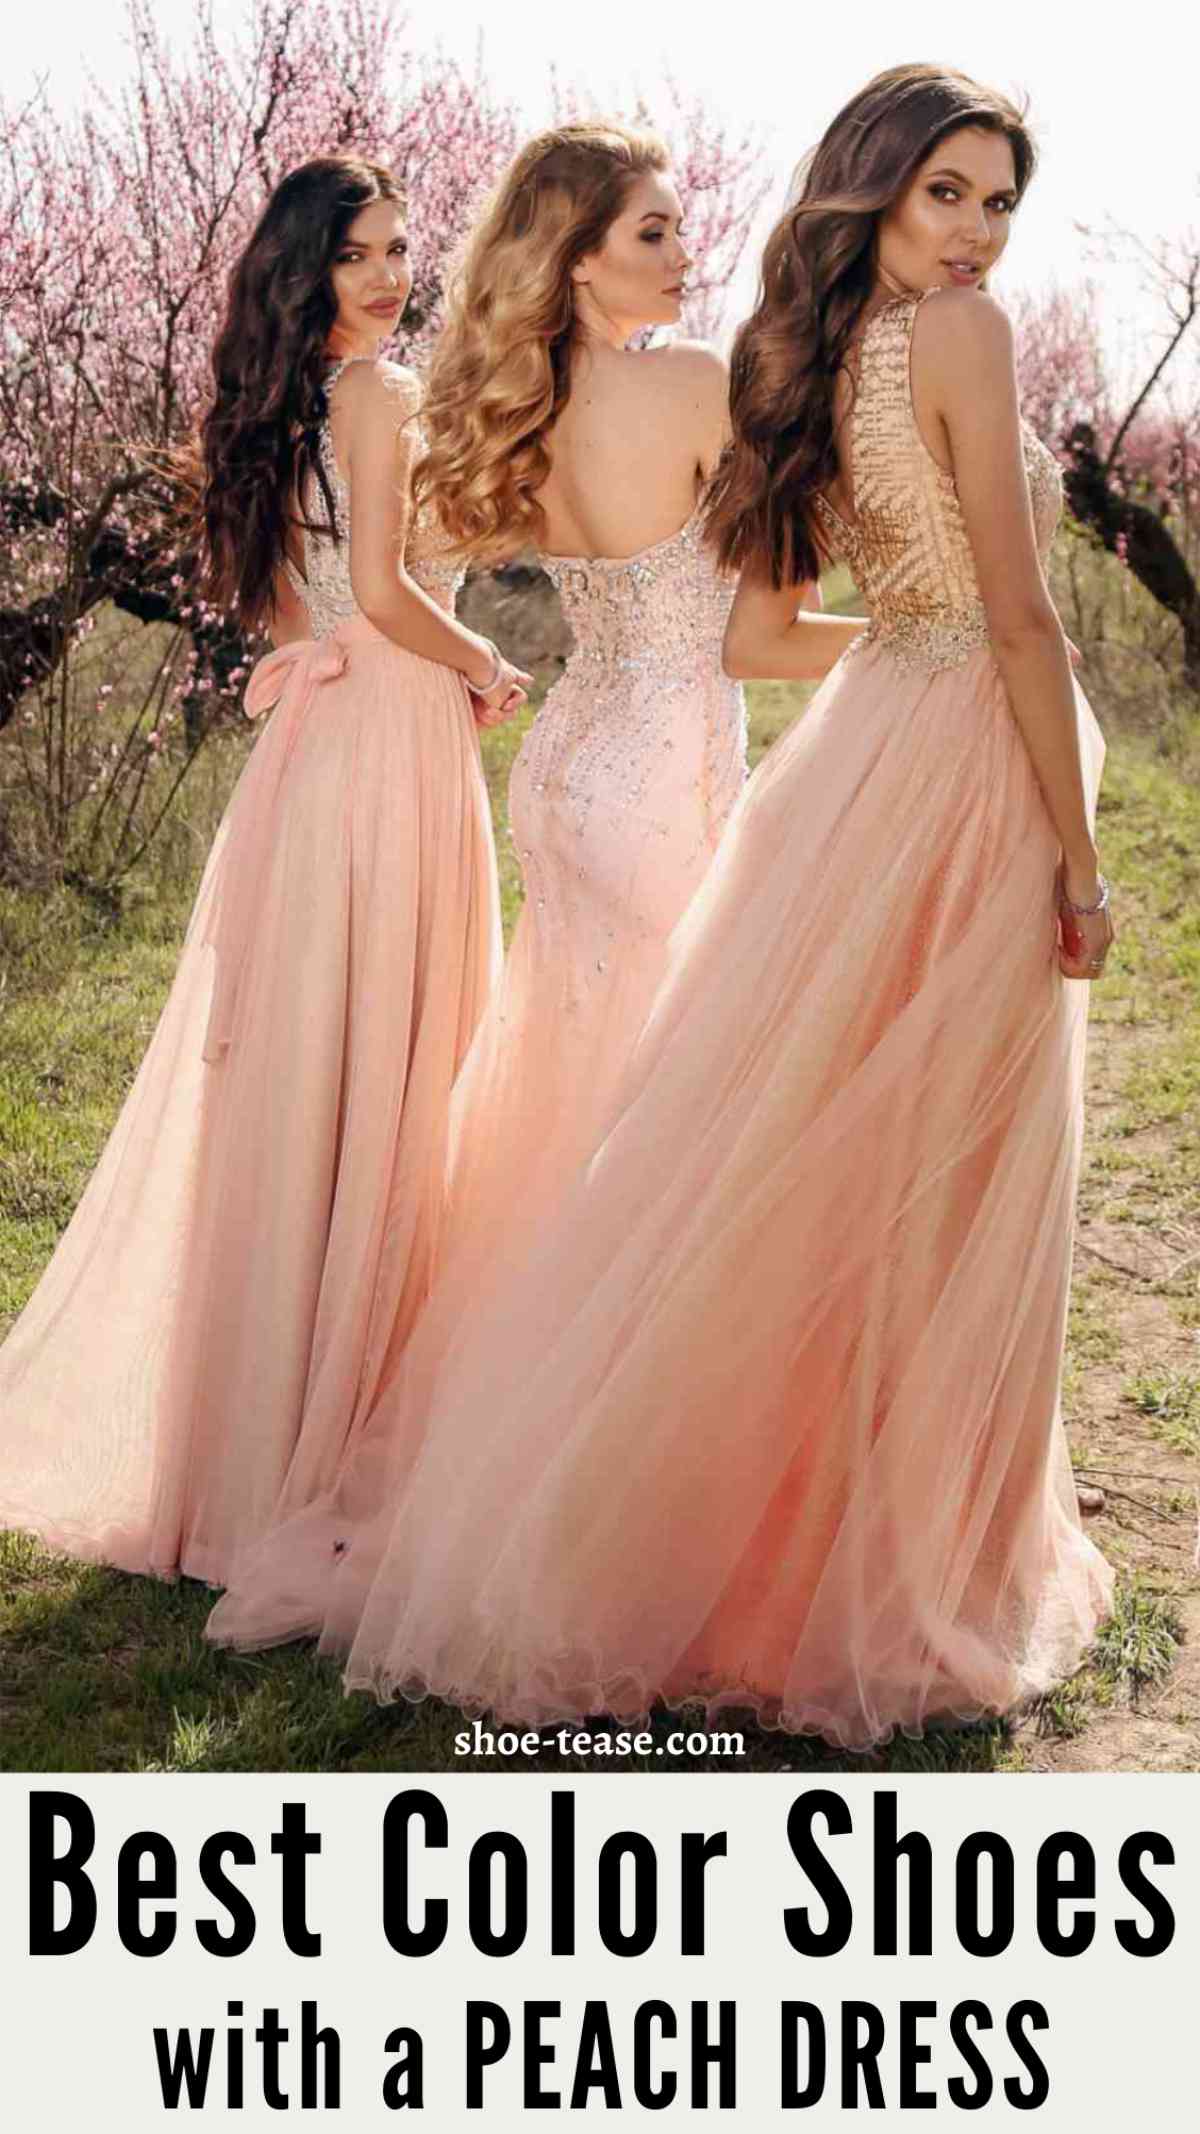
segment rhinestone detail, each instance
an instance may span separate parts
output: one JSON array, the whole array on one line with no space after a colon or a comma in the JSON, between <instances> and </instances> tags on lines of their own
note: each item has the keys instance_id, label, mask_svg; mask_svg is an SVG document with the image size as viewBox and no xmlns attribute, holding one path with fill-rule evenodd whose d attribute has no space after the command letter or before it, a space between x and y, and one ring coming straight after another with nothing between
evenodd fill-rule
<instances>
[{"instance_id":1,"label":"rhinestone detail","mask_svg":"<svg viewBox=\"0 0 1200 2134\"><path fill-rule=\"evenodd\" d=\"M863 338L850 441L854 523L849 523L823 495L815 503L835 551L847 566L866 602L871 621L852 650L879 644L907 670L935 671L960 665L989 641L988 625L954 477L934 460L917 427L910 385L910 342L917 308L924 297L903 297L883 307L872 319ZM1048 551L1062 507L1062 480L1056 459L1027 426L1022 424L1023 449L1036 536L1043 556Z\"/></svg>"},{"instance_id":2,"label":"rhinestone detail","mask_svg":"<svg viewBox=\"0 0 1200 2134\"><path fill-rule=\"evenodd\" d=\"M319 529L303 531L304 575L286 558L284 570L305 607L315 639L328 635L357 611L350 580L348 527L350 504L349 488L336 461L328 415L319 432L318 453L334 501L338 535L335 540L319 528L325 506L316 477L310 477L305 498L305 511ZM464 570L441 559L425 507L407 531L406 565L413 579L444 609L451 612ZM399 447L399 479L407 480L420 447L419 425L408 422ZM410 374L398 371L389 374L398 398L410 415L419 407L419 390ZM348 363L375 359L356 356L333 364L325 378L326 404Z\"/></svg>"},{"instance_id":3,"label":"rhinestone detail","mask_svg":"<svg viewBox=\"0 0 1200 2134\"><path fill-rule=\"evenodd\" d=\"M629 559L540 558L561 600L575 644L564 673L545 698L514 764L509 791L511 821L525 879L526 904L544 951L561 948L554 961L566 987L560 1005L567 1014L582 1010L597 987L620 983L630 954L643 943L664 941L698 886L745 779L746 722L742 691L722 674L720 652L734 584L719 576L701 538L698 509L676 534Z\"/></svg>"}]
</instances>

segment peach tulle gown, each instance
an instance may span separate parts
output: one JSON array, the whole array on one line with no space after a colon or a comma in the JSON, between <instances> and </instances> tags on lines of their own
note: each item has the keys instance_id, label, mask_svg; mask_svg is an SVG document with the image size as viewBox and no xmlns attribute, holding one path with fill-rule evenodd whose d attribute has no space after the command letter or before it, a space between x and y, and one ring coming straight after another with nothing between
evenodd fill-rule
<instances>
[{"instance_id":1,"label":"peach tulle gown","mask_svg":"<svg viewBox=\"0 0 1200 2134\"><path fill-rule=\"evenodd\" d=\"M493 1278L436 1376L418 1445L401 1434L371 1513L349 1529L323 1598L323 1645L348 1656L347 1683L415 1697L429 1692L526 1722L696 1698L857 1748L939 1716L971 1717L1009 1709L1074 1666L1106 1607L1112 1574L1079 1525L1058 1396L1080 1138L1087 993L1055 967L1057 841L1001 681L953 481L929 457L912 414L908 366L914 299L880 310L864 335L850 459L856 523L828 522L870 605L872 625L755 776L674 942L669 969L599 1152L554 1222L509 1265L499 1235ZM1047 547L1060 505L1056 467L1030 435L1026 460L1038 542ZM1104 749L1087 703L1077 696L1080 739L1093 803Z\"/></svg>"},{"instance_id":2,"label":"peach tulle gown","mask_svg":"<svg viewBox=\"0 0 1200 2134\"><path fill-rule=\"evenodd\" d=\"M510 784L510 821L524 876L525 900L499 988L481 1023L452 1101L452 1168L438 1280L426 1309L330 1498L278 1527L237 1571L210 1624L214 1638L257 1645L321 1627L325 1579L342 1534L377 1504L384 1466L393 1470L399 1447L417 1445L443 1361L473 1322L482 1297L547 1224L596 1143L667 963L670 937L708 867L745 778L745 711L741 690L721 673L721 646L734 586L719 575L701 542L698 509L675 535L625 559L542 558L560 593L575 641L567 669L544 703L517 757Z\"/></svg>"},{"instance_id":3,"label":"peach tulle gown","mask_svg":"<svg viewBox=\"0 0 1200 2134\"><path fill-rule=\"evenodd\" d=\"M268 1522L285 1479L301 1500L327 1485L424 1301L434 1266L445 1175L451 1086L499 967L499 914L489 810L469 695L458 674L397 648L356 610L349 582L348 499L327 423L320 445L344 540L306 533L302 594L314 635L265 657L248 685L247 711L274 710L237 784L206 868L172 990L131 1092L90 1184L35 1294L0 1352L0 1524L32 1530L58 1548L136 1570L224 1581L232 1559ZM417 535L412 574L446 607L456 578Z\"/></svg>"}]
</instances>

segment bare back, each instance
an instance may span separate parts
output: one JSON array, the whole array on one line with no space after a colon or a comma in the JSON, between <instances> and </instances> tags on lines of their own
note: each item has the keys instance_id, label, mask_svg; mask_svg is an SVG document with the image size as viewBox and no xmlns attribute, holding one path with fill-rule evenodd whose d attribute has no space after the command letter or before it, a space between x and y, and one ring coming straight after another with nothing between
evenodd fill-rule
<instances>
[{"instance_id":1,"label":"bare back","mask_svg":"<svg viewBox=\"0 0 1200 2134\"><path fill-rule=\"evenodd\" d=\"M727 372L718 352L700 343L677 343L665 348L638 352L598 346L585 349L576 356L570 396L547 441L552 468L538 496L547 520L545 551L556 556L619 558L634 556L674 535L692 517L702 485L715 466L727 434Z\"/></svg>"}]
</instances>

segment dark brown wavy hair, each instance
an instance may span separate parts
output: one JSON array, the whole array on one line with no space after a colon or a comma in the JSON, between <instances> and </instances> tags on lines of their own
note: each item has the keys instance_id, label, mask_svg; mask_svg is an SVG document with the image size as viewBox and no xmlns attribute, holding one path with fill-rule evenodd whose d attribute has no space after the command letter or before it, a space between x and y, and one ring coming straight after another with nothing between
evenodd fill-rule
<instances>
[{"instance_id":1,"label":"dark brown wavy hair","mask_svg":"<svg viewBox=\"0 0 1200 2134\"><path fill-rule=\"evenodd\" d=\"M569 397L576 328L573 266L600 246L640 174L669 168L667 149L654 134L601 120L559 126L530 140L508 167L471 233L449 279L446 320L428 367L421 422L428 450L414 472L414 497L430 496L453 552L496 560L544 539L544 516L536 495L551 467L546 439Z\"/></svg>"},{"instance_id":2,"label":"dark brown wavy hair","mask_svg":"<svg viewBox=\"0 0 1200 2134\"><path fill-rule=\"evenodd\" d=\"M327 340L338 311L329 273L348 228L363 208L379 198L403 204L403 191L389 170L357 159L335 156L314 159L292 170L275 188L230 275L225 316L213 350L214 398L201 426L198 453L205 593L221 607L238 610L245 624L259 623L270 608L274 575L284 557L287 527L296 520L310 471L315 476L326 516L322 530L337 534L335 504L317 454L319 430L327 410L324 382L329 363Z\"/></svg>"},{"instance_id":3,"label":"dark brown wavy hair","mask_svg":"<svg viewBox=\"0 0 1200 2134\"><path fill-rule=\"evenodd\" d=\"M1021 111L1005 97L958 73L932 65L910 64L880 73L845 105L795 176L791 201L766 243L755 309L736 334L731 363L732 440L717 471L706 502L705 531L723 567L761 570L776 586L815 578L826 551L812 499L836 478L834 390L876 280L876 233L881 219L943 137L967 125L998 134L1011 142L1018 199L1032 178L1036 153Z\"/></svg>"}]
</instances>

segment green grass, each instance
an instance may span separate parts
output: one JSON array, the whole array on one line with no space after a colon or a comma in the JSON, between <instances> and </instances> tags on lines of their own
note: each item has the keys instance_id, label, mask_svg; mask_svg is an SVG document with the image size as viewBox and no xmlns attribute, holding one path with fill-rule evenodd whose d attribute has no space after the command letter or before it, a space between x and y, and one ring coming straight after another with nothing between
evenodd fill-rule
<instances>
[{"instance_id":1,"label":"green grass","mask_svg":"<svg viewBox=\"0 0 1200 2134\"><path fill-rule=\"evenodd\" d=\"M655 1720L653 1752L641 1759L571 1761L549 1747L534 1759L456 1758L453 1739L463 1717L436 1703L385 1708L342 1693L336 1668L303 1648L243 1657L213 1650L201 1638L212 1596L188 1582L173 1587L52 1558L22 1536L0 1536L0 1769L309 1770L533 1769L907 1771L1020 1769L1026 1756L1019 1733L1002 1721L899 1739L872 1757L842 1757L811 1741L746 1728L744 1758L679 1759L663 1749L674 1719ZM0 1069L0 1316L16 1312L28 1294L96 1158L149 1035L169 983L195 874L240 755L236 741L216 743L204 789L191 797L194 868L133 883L119 910L103 910L60 891L41 896L0 893L0 948L5 1008ZM1117 888L1121 948L1094 1013L1138 1033L1121 1092L1121 1130L1100 1137L1100 1170L1110 1191L1132 1192L1142 1171L1134 1139L1147 1125L1170 1128L1177 1147L1196 1149L1187 1111L1200 1066L1200 944L1195 854L1200 851L1200 797L1143 737L1114 738L1105 789L1103 849ZM1097 1706L1159 1677L1179 1631L1168 1601L1127 1584L1111 1625L1082 1675L1043 1703L1039 1724L1052 1735L1079 1731ZM1106 1317L1103 1286L1078 1282L1072 1321L1072 1370L1079 1383L1094 1366L1124 1362L1133 1399L1156 1431L1196 1431L1195 1381L1139 1378ZM485 736L484 756L496 816L506 925L519 909L519 876L504 820L504 791L524 723ZM757 756L782 730L810 693L770 685L752 691L752 746Z\"/></svg>"},{"instance_id":2,"label":"green grass","mask_svg":"<svg viewBox=\"0 0 1200 2134\"><path fill-rule=\"evenodd\" d=\"M817 1742L763 1731L729 1713L720 1726L745 1733L746 1754L691 1757L666 1750L668 1734L702 1724L698 1712L655 1716L650 1753L626 1758L563 1755L551 1741L535 1758L455 1755L454 1734L469 1725L460 1713L438 1703L381 1707L362 1695L344 1696L335 1665L301 1646L249 1657L220 1652L202 1641L212 1595L188 1581L173 1586L49 1558L24 1536L0 1536L0 1636L5 1654L0 1689L0 1770L120 1770L229 1772L280 1769L382 1771L434 1769L576 1771L766 1770L815 1771L1001 1769L1013 1753L1010 1730L998 1721L967 1729L932 1729L920 1742L901 1739L872 1757L840 1756Z\"/></svg>"},{"instance_id":3,"label":"green grass","mask_svg":"<svg viewBox=\"0 0 1200 2134\"><path fill-rule=\"evenodd\" d=\"M1142 1690L1165 1679L1173 1663L1183 1632L1178 1608L1169 1596L1152 1591L1136 1578L1118 1586L1111 1615L1101 1629L1092 1652L1092 1677L1112 1695L1124 1695L1135 1704Z\"/></svg>"},{"instance_id":4,"label":"green grass","mask_svg":"<svg viewBox=\"0 0 1200 2134\"><path fill-rule=\"evenodd\" d=\"M1135 1574L1118 1580L1112 1610L1079 1671L1039 1701L1036 1716L1037 1734L1070 1741L1083 1734L1096 1713L1119 1704L1136 1709L1143 1691L1165 1680L1174 1664L1183 1635L1181 1614L1173 1597L1156 1590Z\"/></svg>"},{"instance_id":5,"label":"green grass","mask_svg":"<svg viewBox=\"0 0 1200 2134\"><path fill-rule=\"evenodd\" d=\"M136 905L123 925L100 917L61 890L47 899L28 900L25 912L10 892L0 913L0 936L11 975L3 1031L3 1077L0 1081L0 1321L12 1315L24 1301L84 1186L152 1030L172 975L187 907L183 896Z\"/></svg>"},{"instance_id":6,"label":"green grass","mask_svg":"<svg viewBox=\"0 0 1200 2134\"><path fill-rule=\"evenodd\" d=\"M1095 991L1095 1020L1154 1037L1136 1052L1122 1092L1124 1106L1116 1127L1125 1135L1155 1124L1180 1125L1184 1130L1183 1154L1200 1154L1200 785L1188 782L1149 745L1120 735L1111 743L1104 785L1101 845L1113 891L1119 942L1103 986Z\"/></svg>"},{"instance_id":7,"label":"green grass","mask_svg":"<svg viewBox=\"0 0 1200 2134\"><path fill-rule=\"evenodd\" d=\"M1084 1677L1078 1673L1041 1699L1038 1709L1036 1725L1040 1736L1050 1736L1059 1740L1074 1740L1085 1731L1094 1708Z\"/></svg>"},{"instance_id":8,"label":"green grass","mask_svg":"<svg viewBox=\"0 0 1200 2134\"><path fill-rule=\"evenodd\" d=\"M1139 1412L1149 1418L1155 1433L1175 1451L1200 1457L1200 1374L1187 1371L1156 1369L1139 1372L1126 1387L1126 1397Z\"/></svg>"}]
</instances>

